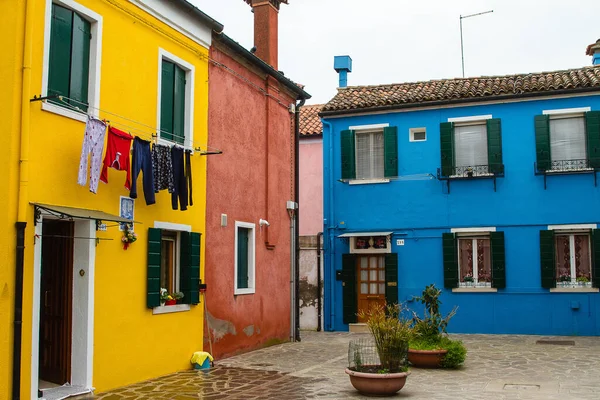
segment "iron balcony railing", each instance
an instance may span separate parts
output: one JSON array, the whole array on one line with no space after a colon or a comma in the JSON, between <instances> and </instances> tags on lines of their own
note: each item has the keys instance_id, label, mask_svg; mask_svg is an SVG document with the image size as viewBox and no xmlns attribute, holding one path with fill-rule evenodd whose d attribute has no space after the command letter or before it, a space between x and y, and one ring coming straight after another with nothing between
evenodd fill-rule
<instances>
[{"instance_id":1,"label":"iron balcony railing","mask_svg":"<svg viewBox=\"0 0 600 400\"><path fill-rule=\"evenodd\" d=\"M480 165L466 166L444 167L438 169L438 179L454 179L483 178L497 176L502 176L504 172L504 164L495 164L493 165Z\"/></svg>"},{"instance_id":2,"label":"iron balcony railing","mask_svg":"<svg viewBox=\"0 0 600 400\"><path fill-rule=\"evenodd\" d=\"M544 175L544 189L547 189L547 176L567 174L584 174L588 173L593 174L595 187L597 184L596 172L600 170L599 166L594 160L586 159L575 159L571 160L567 160L545 161L537 163L534 163L534 171L535 175Z\"/></svg>"}]
</instances>

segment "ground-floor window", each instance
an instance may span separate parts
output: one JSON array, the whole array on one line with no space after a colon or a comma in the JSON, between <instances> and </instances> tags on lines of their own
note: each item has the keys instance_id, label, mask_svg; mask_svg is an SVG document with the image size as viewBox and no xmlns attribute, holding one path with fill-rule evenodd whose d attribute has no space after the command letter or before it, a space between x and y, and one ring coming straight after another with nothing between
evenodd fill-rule
<instances>
[{"instance_id":1,"label":"ground-floor window","mask_svg":"<svg viewBox=\"0 0 600 400\"><path fill-rule=\"evenodd\" d=\"M491 260L490 237L462 237L458 239L459 263L459 278L460 286L491 286Z\"/></svg>"},{"instance_id":2,"label":"ground-floor window","mask_svg":"<svg viewBox=\"0 0 600 400\"><path fill-rule=\"evenodd\" d=\"M556 271L556 278L559 286L568 286L572 285L583 286L591 286L592 271L591 264L591 242L589 233L579 233L567 234L557 233L555 237Z\"/></svg>"}]
</instances>

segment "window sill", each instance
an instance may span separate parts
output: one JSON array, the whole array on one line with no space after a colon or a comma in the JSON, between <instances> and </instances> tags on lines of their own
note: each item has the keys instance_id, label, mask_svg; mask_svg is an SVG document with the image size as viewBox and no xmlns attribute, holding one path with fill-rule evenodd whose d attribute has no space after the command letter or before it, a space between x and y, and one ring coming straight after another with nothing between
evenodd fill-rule
<instances>
[{"instance_id":1,"label":"window sill","mask_svg":"<svg viewBox=\"0 0 600 400\"><path fill-rule=\"evenodd\" d=\"M496 288L486 287L462 287L458 288L453 288L452 291L454 293L496 293L497 289Z\"/></svg>"},{"instance_id":2,"label":"window sill","mask_svg":"<svg viewBox=\"0 0 600 400\"><path fill-rule=\"evenodd\" d=\"M551 288L550 291L552 293L598 293L600 290L599 288L587 287L589 288L580 288L574 287L568 288L565 287L561 288Z\"/></svg>"},{"instance_id":3,"label":"window sill","mask_svg":"<svg viewBox=\"0 0 600 400\"><path fill-rule=\"evenodd\" d=\"M153 315L161 314L174 313L179 312L190 311L191 308L189 304L177 304L175 305L154 307L152 311Z\"/></svg>"},{"instance_id":4,"label":"window sill","mask_svg":"<svg viewBox=\"0 0 600 400\"><path fill-rule=\"evenodd\" d=\"M248 289L235 289L234 294L235 295L242 295L255 294L255 288L250 288Z\"/></svg>"},{"instance_id":5,"label":"window sill","mask_svg":"<svg viewBox=\"0 0 600 400\"><path fill-rule=\"evenodd\" d=\"M350 180L347 182L351 185L373 184L388 183L390 182L390 179L386 179L382 178L383 179L356 179Z\"/></svg>"},{"instance_id":6,"label":"window sill","mask_svg":"<svg viewBox=\"0 0 600 400\"><path fill-rule=\"evenodd\" d=\"M554 169L546 170L547 175L548 174L563 174L574 173L587 172L591 172L595 170L592 168L566 168L564 169Z\"/></svg>"},{"instance_id":7,"label":"window sill","mask_svg":"<svg viewBox=\"0 0 600 400\"><path fill-rule=\"evenodd\" d=\"M42 110L56 114L62 116L75 120L86 123L87 121L87 114L78 112L50 103L44 101L42 104Z\"/></svg>"}]
</instances>

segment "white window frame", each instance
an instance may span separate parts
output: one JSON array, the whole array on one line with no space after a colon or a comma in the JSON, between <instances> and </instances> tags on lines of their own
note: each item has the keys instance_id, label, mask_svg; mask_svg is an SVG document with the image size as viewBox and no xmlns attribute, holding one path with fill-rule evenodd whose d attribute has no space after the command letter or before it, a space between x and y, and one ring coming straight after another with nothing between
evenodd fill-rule
<instances>
[{"instance_id":1,"label":"white window frame","mask_svg":"<svg viewBox=\"0 0 600 400\"><path fill-rule=\"evenodd\" d=\"M166 222L154 221L154 228L175 233L177 233L174 253L175 261L175 283L176 291L180 291L180 242L181 232L191 232L192 228L191 225L181 224ZM153 314L164 314L184 311L188 311L191 309L189 304L179 304L175 306L159 306L153 308Z\"/></svg>"},{"instance_id":2,"label":"white window frame","mask_svg":"<svg viewBox=\"0 0 600 400\"><path fill-rule=\"evenodd\" d=\"M375 134L382 134L382 141L384 141L383 132L383 128L379 129L359 130L355 132L355 174L358 167L358 149L356 145L358 135L369 135L370 139L370 149L372 150L374 146L374 140ZM383 175L379 177L361 178L357 178L356 181L380 181L385 179L385 144L384 146L384 151L382 155L384 160L384 164L382 174ZM374 157L369 157L370 170L373 172L375 168L374 161Z\"/></svg>"},{"instance_id":3,"label":"white window frame","mask_svg":"<svg viewBox=\"0 0 600 400\"><path fill-rule=\"evenodd\" d=\"M591 107L581 107L579 108L555 109L542 111L543 115L548 115L550 120L555 119L584 118L584 125L585 123L585 112L591 111ZM571 171L589 171L594 169L592 168L561 168L563 169L557 168L546 171L550 173L554 172ZM549 144L551 147L552 139L552 132L551 125L549 122ZM584 140L584 145L587 154L587 144ZM553 161L551 157L551 164Z\"/></svg>"},{"instance_id":4,"label":"white window frame","mask_svg":"<svg viewBox=\"0 0 600 400\"><path fill-rule=\"evenodd\" d=\"M478 270L477 265L477 251L476 240L480 238L486 238L490 239L490 252L491 250L491 233L496 231L496 227L473 227L471 228L451 228L451 233L456 234L457 239L456 244L458 253L460 250L460 240L471 239L473 240L473 277L475 282L473 286L467 287L464 282L460 282L460 256L457 261L458 266L459 288L452 288L452 292L497 292L497 288L491 287L492 282L479 284L477 281ZM490 271L492 270L492 266L490 264Z\"/></svg>"},{"instance_id":5,"label":"white window frame","mask_svg":"<svg viewBox=\"0 0 600 400\"><path fill-rule=\"evenodd\" d=\"M353 130L355 133L367 131L373 131L382 130L390 126L389 123L381 123L379 124L357 125L348 127L349 130ZM384 183L388 183L391 181L387 178L383 177L384 178L362 179L352 179L347 182L351 185L373 184ZM355 151L355 160L356 158L356 149ZM355 167L355 173L356 171L356 165ZM356 138L355 141L356 144Z\"/></svg>"},{"instance_id":6,"label":"white window frame","mask_svg":"<svg viewBox=\"0 0 600 400\"><path fill-rule=\"evenodd\" d=\"M410 128L409 131L409 141L412 142L423 142L427 140L427 136L426 129L425 127L422 127L418 128ZM424 133L426 138L422 139L415 139L415 133Z\"/></svg>"},{"instance_id":7,"label":"white window frame","mask_svg":"<svg viewBox=\"0 0 600 400\"><path fill-rule=\"evenodd\" d=\"M548 225L548 230L552 230L558 235L569 236L570 244L570 261L571 285L561 287L551 288L549 292L599 292L599 289L591 287L591 279L587 286L580 287L576 282L574 242L574 235L579 234L588 234L590 237L589 243L590 265L590 274L593 279L592 252L592 230L597 228L597 224L565 224L561 225ZM553 243L555 253L556 251L556 240ZM553 263L557 263L555 259Z\"/></svg>"},{"instance_id":8,"label":"white window frame","mask_svg":"<svg viewBox=\"0 0 600 400\"><path fill-rule=\"evenodd\" d=\"M234 253L234 295L254 294L256 290L256 266L255 262L256 252L255 239L256 229L256 225L253 223L239 221L235 221L235 230ZM238 227L250 229L248 249L249 253L248 260L248 288L238 288L237 284L238 272Z\"/></svg>"},{"instance_id":9,"label":"white window frame","mask_svg":"<svg viewBox=\"0 0 600 400\"><path fill-rule=\"evenodd\" d=\"M162 62L165 60L174 63L186 72L185 104L184 129L184 139L183 148L193 150L194 114L195 82L195 66L181 58L169 52L162 48L158 48L158 53L157 107L157 130L160 130L161 124L161 108L162 86ZM162 138L162 132L158 131L158 144L168 145L179 144L174 141L168 140Z\"/></svg>"},{"instance_id":10,"label":"white window frame","mask_svg":"<svg viewBox=\"0 0 600 400\"><path fill-rule=\"evenodd\" d=\"M486 121L492 118L492 115L487 115L483 116L464 117L454 118L449 118L447 122L454 122L454 128L468 126L480 125L484 125L486 130L486 149L488 145L487 140L487 125ZM456 156L455 138L453 136L452 140L453 152ZM480 173L476 176L492 176L493 174L488 171L487 173ZM454 174L456 175L451 175L451 177L459 177L465 174ZM468 168L467 166L457 167L459 166L454 166L455 169L462 168ZM456 135L456 131L454 130L452 135ZM489 169L489 158L487 161ZM452 162L455 163L455 161Z\"/></svg>"},{"instance_id":11,"label":"white window frame","mask_svg":"<svg viewBox=\"0 0 600 400\"><path fill-rule=\"evenodd\" d=\"M87 115L98 116L98 109L100 102L100 85L102 54L102 47L103 17L99 14L72 0L46 0L45 9L44 44L42 82L41 94L43 97L48 95L49 70L50 56L50 45L52 10L52 3L68 8L77 13L91 23L90 61L88 83L88 111L77 112L67 107L44 101L42 103L42 110L83 122L87 122Z\"/></svg>"}]
</instances>

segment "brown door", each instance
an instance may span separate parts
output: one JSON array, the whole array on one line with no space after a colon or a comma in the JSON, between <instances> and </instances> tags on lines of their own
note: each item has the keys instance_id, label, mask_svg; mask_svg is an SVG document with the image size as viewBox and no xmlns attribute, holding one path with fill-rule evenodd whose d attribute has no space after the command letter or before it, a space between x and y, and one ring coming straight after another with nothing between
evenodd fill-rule
<instances>
[{"instance_id":1,"label":"brown door","mask_svg":"<svg viewBox=\"0 0 600 400\"><path fill-rule=\"evenodd\" d=\"M62 221L44 221L42 232L42 259L40 313L39 352L39 378L46 381L62 385L70 380L71 374L71 346L73 273L73 223Z\"/></svg>"},{"instance_id":2,"label":"brown door","mask_svg":"<svg viewBox=\"0 0 600 400\"><path fill-rule=\"evenodd\" d=\"M385 297L385 255L370 255L368 256L357 256L357 263L358 299L358 312L362 310L366 311L375 304L379 304L385 306L386 302ZM358 317L358 322L367 322L362 318Z\"/></svg>"}]
</instances>

